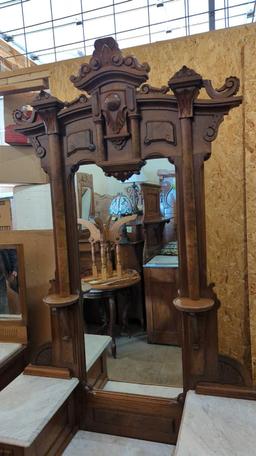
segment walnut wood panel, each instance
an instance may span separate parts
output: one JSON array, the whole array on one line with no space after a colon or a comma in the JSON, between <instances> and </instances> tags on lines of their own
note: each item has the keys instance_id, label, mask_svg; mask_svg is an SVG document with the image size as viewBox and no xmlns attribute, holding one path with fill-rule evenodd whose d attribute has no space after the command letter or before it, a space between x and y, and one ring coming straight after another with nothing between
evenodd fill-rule
<instances>
[{"instance_id":1,"label":"walnut wood panel","mask_svg":"<svg viewBox=\"0 0 256 456\"><path fill-rule=\"evenodd\" d=\"M106 383L107 379L107 375L106 354L106 350L97 360L89 370L87 373L87 382L90 387L100 388Z\"/></svg>"},{"instance_id":2,"label":"walnut wood panel","mask_svg":"<svg viewBox=\"0 0 256 456\"><path fill-rule=\"evenodd\" d=\"M129 437L174 444L176 443L177 437L182 411L182 406L175 400L134 395L130 395L97 391L92 394L88 393L83 429L97 432L101 432Z\"/></svg>"},{"instance_id":3,"label":"walnut wood panel","mask_svg":"<svg viewBox=\"0 0 256 456\"><path fill-rule=\"evenodd\" d=\"M177 285L176 276L177 270L173 268L144 268L145 297L146 303L147 333L149 342L152 343L179 345L181 344L181 321L180 314L173 305L173 300L177 293Z\"/></svg>"},{"instance_id":4,"label":"walnut wood panel","mask_svg":"<svg viewBox=\"0 0 256 456\"><path fill-rule=\"evenodd\" d=\"M144 222L148 220L152 220L160 219L161 217L160 204L160 196L161 186L156 184L145 183L141 183L140 187L143 195L143 200L144 206L143 210L144 218Z\"/></svg>"}]
</instances>

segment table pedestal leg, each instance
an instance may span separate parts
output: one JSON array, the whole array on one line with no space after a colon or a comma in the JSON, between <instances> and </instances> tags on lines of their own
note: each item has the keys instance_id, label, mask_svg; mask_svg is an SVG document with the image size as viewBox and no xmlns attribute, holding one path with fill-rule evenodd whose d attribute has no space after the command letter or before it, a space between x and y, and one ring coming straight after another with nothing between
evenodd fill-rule
<instances>
[{"instance_id":1,"label":"table pedestal leg","mask_svg":"<svg viewBox=\"0 0 256 456\"><path fill-rule=\"evenodd\" d=\"M124 300L122 312L122 328L123 332L127 333L130 338L131 336L131 334L129 329L128 320L128 313L130 302L132 299L131 289L127 289L124 298L125 298Z\"/></svg>"},{"instance_id":2,"label":"table pedestal leg","mask_svg":"<svg viewBox=\"0 0 256 456\"><path fill-rule=\"evenodd\" d=\"M109 334L112 339L112 347L111 345L112 355L115 359L116 357L116 346L114 329L116 321L116 307L115 298L112 296L110 296L109 299L109 311L110 315L109 330Z\"/></svg>"}]
</instances>

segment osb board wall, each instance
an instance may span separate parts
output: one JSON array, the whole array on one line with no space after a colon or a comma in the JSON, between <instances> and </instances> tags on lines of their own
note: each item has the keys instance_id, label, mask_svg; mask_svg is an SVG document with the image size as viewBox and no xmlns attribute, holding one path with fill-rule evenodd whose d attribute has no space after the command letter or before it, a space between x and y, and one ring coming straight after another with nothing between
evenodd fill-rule
<instances>
[{"instance_id":1,"label":"osb board wall","mask_svg":"<svg viewBox=\"0 0 256 456\"><path fill-rule=\"evenodd\" d=\"M244 165L245 169L246 203L246 218L245 218L247 237L248 284L249 309L250 321L251 344L252 364L255 383L256 381L256 228L256 153L255 149L256 141L256 109L255 105L256 95L256 81L255 64L256 58L255 37L251 36L248 39L244 48L244 128L245 148Z\"/></svg>"},{"instance_id":2,"label":"osb board wall","mask_svg":"<svg viewBox=\"0 0 256 456\"><path fill-rule=\"evenodd\" d=\"M27 306L28 308L28 330L30 347L32 352L41 344L49 341L51 337L50 330L49 310L42 300L48 294L49 288L49 280L53 278L55 269L54 252L53 234L52 230L35 230L31 231L27 230L10 231L0 232L0 243L10 243L12 244L19 243L23 244L24 250Z\"/></svg>"},{"instance_id":3,"label":"osb board wall","mask_svg":"<svg viewBox=\"0 0 256 456\"><path fill-rule=\"evenodd\" d=\"M153 44L129 49L126 53L134 53L140 62L146 61L151 65L150 80L151 85L162 86L184 64L193 68L205 78L212 79L216 87L221 86L227 76L234 75L239 76L241 83L240 94L245 95L245 104L231 112L219 129L219 135L212 148L212 157L205 165L208 268L209 282L215 282L217 292L222 304L219 314L219 335L220 351L236 358L247 365L249 369L253 364L253 373L256 381L256 313L253 309L253 304L256 300L255 296L256 262L256 240L254 231L256 208L256 192L255 125L255 115L253 103L255 99L256 83L254 77L255 48L254 37L256 30L255 25L251 25ZM77 96L78 92L69 81L70 74L76 74L81 63L89 58L57 63L51 70L50 86L52 94L62 99L70 100Z\"/></svg>"}]
</instances>

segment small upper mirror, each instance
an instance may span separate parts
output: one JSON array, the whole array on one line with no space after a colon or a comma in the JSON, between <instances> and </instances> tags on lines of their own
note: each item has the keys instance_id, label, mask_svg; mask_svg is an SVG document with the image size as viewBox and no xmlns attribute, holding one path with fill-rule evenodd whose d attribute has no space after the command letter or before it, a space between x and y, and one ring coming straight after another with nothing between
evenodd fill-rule
<instances>
[{"instance_id":1,"label":"small upper mirror","mask_svg":"<svg viewBox=\"0 0 256 456\"><path fill-rule=\"evenodd\" d=\"M9 244L0 244L0 320L5 320L9 319L14 320L26 320L25 303L25 288L24 265L23 245L17 244L13 245Z\"/></svg>"}]
</instances>

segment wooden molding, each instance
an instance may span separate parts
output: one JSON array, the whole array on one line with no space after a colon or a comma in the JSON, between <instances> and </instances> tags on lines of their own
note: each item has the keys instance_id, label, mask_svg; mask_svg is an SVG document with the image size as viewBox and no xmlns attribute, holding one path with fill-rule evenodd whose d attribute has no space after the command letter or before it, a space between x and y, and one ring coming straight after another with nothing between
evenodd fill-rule
<instances>
[{"instance_id":1,"label":"wooden molding","mask_svg":"<svg viewBox=\"0 0 256 456\"><path fill-rule=\"evenodd\" d=\"M15 325L15 321L14 320L13 324L3 325L0 326L0 341L3 342L12 342L16 343L27 344L28 340L27 333L27 327L25 326L21 326Z\"/></svg>"},{"instance_id":2,"label":"wooden molding","mask_svg":"<svg viewBox=\"0 0 256 456\"><path fill-rule=\"evenodd\" d=\"M239 399L256 400L256 389L251 387L243 387L234 385L211 383L207 383L201 382L196 387L196 393L198 394L214 396L234 398Z\"/></svg>"},{"instance_id":3,"label":"wooden molding","mask_svg":"<svg viewBox=\"0 0 256 456\"><path fill-rule=\"evenodd\" d=\"M42 366L29 364L25 369L24 371L24 375L28 375L44 377L59 378L65 379L69 379L72 377L71 374L70 370L66 368L61 368L50 366Z\"/></svg>"}]
</instances>

